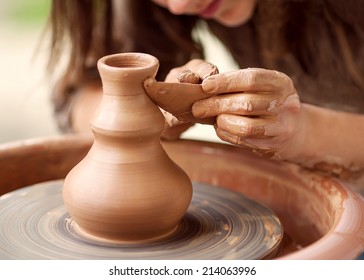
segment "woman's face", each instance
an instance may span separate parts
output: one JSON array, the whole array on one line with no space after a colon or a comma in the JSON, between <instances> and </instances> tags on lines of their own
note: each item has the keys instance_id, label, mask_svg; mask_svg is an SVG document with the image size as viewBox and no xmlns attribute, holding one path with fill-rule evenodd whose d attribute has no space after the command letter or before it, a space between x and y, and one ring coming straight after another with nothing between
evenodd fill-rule
<instances>
[{"instance_id":1,"label":"woman's face","mask_svg":"<svg viewBox=\"0 0 364 280\"><path fill-rule=\"evenodd\" d=\"M256 4L256 0L151 0L154 2L163 7L168 9L172 13L177 15L184 14L193 15L197 15L203 18L209 19L213 19L226 26L231 27L238 26L244 23L250 19L253 13Z\"/></svg>"}]
</instances>

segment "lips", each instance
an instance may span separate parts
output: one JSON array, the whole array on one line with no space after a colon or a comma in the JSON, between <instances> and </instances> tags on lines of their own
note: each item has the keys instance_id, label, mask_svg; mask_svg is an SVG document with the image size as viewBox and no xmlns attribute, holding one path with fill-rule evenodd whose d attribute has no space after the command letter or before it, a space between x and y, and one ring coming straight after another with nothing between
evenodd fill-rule
<instances>
[{"instance_id":1,"label":"lips","mask_svg":"<svg viewBox=\"0 0 364 280\"><path fill-rule=\"evenodd\" d=\"M216 12L219 8L222 1L223 0L213 0L210 5L199 14L201 17L205 18L209 18L213 17Z\"/></svg>"}]
</instances>

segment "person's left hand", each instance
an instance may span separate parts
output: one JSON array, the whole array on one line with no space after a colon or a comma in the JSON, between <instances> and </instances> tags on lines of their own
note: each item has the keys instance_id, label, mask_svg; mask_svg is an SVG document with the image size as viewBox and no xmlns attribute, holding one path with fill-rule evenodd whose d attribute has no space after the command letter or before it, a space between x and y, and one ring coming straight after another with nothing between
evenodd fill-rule
<instances>
[{"instance_id":1,"label":"person's left hand","mask_svg":"<svg viewBox=\"0 0 364 280\"><path fill-rule=\"evenodd\" d=\"M192 108L193 115L198 118L217 117L215 128L217 134L222 140L248 148L261 155L283 159L288 159L294 156L300 148L302 138L299 133L303 130L303 123L300 112L301 104L292 80L286 75L278 71L255 68L249 68L230 72L217 74L204 79L202 83L203 90L207 93L215 95L206 99L195 102Z\"/></svg>"}]
</instances>

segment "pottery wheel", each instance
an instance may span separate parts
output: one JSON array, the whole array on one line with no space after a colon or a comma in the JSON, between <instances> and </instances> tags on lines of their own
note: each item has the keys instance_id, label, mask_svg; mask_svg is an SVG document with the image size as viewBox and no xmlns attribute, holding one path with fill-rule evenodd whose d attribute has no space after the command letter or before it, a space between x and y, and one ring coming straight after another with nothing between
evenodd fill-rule
<instances>
[{"instance_id":1,"label":"pottery wheel","mask_svg":"<svg viewBox=\"0 0 364 280\"><path fill-rule=\"evenodd\" d=\"M270 210L238 193L225 189L194 182L194 193L192 202L187 212L179 225L175 234L170 236L165 239L142 244L138 243L113 244L87 238L81 234L64 206L61 191L63 181L59 180L42 183L14 191L0 197L0 259L262 259L275 253L283 236L283 230L277 217Z\"/></svg>"}]
</instances>

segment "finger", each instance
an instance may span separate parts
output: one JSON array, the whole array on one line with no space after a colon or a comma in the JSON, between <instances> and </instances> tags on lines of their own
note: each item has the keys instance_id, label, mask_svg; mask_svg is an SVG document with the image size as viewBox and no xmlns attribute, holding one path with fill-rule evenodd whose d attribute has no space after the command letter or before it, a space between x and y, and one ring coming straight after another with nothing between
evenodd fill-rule
<instances>
[{"instance_id":1,"label":"finger","mask_svg":"<svg viewBox=\"0 0 364 280\"><path fill-rule=\"evenodd\" d=\"M203 80L208 77L219 73L218 68L214 65L206 61L199 59L194 59L190 61L185 65L185 69L188 69L195 73L199 76L201 80Z\"/></svg>"},{"instance_id":2,"label":"finger","mask_svg":"<svg viewBox=\"0 0 364 280\"><path fill-rule=\"evenodd\" d=\"M170 71L165 80L167 82L178 82L178 77L182 71L187 70L189 70L197 74L201 80L203 80L209 76L214 75L218 73L218 68L214 65L206 61L199 59L193 59L184 65L180 67L175 68Z\"/></svg>"},{"instance_id":3,"label":"finger","mask_svg":"<svg viewBox=\"0 0 364 280\"><path fill-rule=\"evenodd\" d=\"M276 95L268 94L263 94L249 93L244 93L224 94L222 95L214 96L195 102L192 107L192 112L195 117L202 118L208 117L217 116L221 114L230 114L250 116L268 116L273 114L269 110L276 99Z\"/></svg>"},{"instance_id":4,"label":"finger","mask_svg":"<svg viewBox=\"0 0 364 280\"><path fill-rule=\"evenodd\" d=\"M202 83L203 90L208 93L214 94L236 92L248 91L252 92L256 91L263 92L281 91L283 89L291 94L294 89L292 81L288 76L278 71L256 68L249 68L236 71L218 74L206 78Z\"/></svg>"},{"instance_id":5,"label":"finger","mask_svg":"<svg viewBox=\"0 0 364 280\"><path fill-rule=\"evenodd\" d=\"M199 76L195 73L190 70L183 70L178 76L177 78L180 83L201 84L201 80Z\"/></svg>"},{"instance_id":6,"label":"finger","mask_svg":"<svg viewBox=\"0 0 364 280\"><path fill-rule=\"evenodd\" d=\"M276 155L277 151L275 148L273 148L266 144L266 143L270 143L268 139L252 139L239 136L235 134L233 134L228 131L223 130L215 126L215 130L218 137L222 140L228 142L232 144L242 146L240 147L246 148L261 156L265 157L270 158ZM260 144L263 140L265 144L265 145Z\"/></svg>"},{"instance_id":7,"label":"finger","mask_svg":"<svg viewBox=\"0 0 364 280\"><path fill-rule=\"evenodd\" d=\"M188 69L183 66L181 67L173 68L167 75L165 79L165 82L177 83L179 82L178 78L181 72L183 72L183 71Z\"/></svg>"},{"instance_id":8,"label":"finger","mask_svg":"<svg viewBox=\"0 0 364 280\"><path fill-rule=\"evenodd\" d=\"M222 114L217 117L216 124L217 127L222 130L228 132L241 138L271 138L272 136L267 134L264 127L274 122L276 120L269 118L253 118L234 115L228 114Z\"/></svg>"},{"instance_id":9,"label":"finger","mask_svg":"<svg viewBox=\"0 0 364 280\"><path fill-rule=\"evenodd\" d=\"M164 140L175 140L179 138L180 138L181 134L195 124L193 123L188 122L186 123L179 123L171 126L170 124L166 123L163 131L161 135L161 138Z\"/></svg>"}]
</instances>

